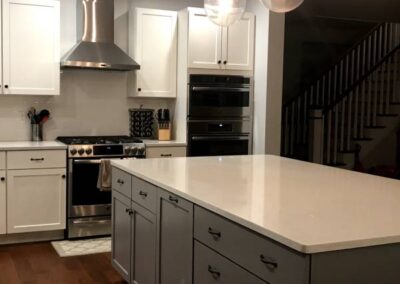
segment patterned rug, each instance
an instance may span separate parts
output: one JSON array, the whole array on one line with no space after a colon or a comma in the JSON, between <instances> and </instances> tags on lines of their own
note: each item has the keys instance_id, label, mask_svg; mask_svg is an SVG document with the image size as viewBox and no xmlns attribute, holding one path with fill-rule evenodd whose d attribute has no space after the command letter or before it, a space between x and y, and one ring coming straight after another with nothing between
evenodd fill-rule
<instances>
[{"instance_id":1,"label":"patterned rug","mask_svg":"<svg viewBox=\"0 0 400 284\"><path fill-rule=\"evenodd\" d=\"M83 255L102 253L109 252L111 251L111 237L102 238L79 240L70 240L58 241L50 242L60 257L65 257Z\"/></svg>"}]
</instances>

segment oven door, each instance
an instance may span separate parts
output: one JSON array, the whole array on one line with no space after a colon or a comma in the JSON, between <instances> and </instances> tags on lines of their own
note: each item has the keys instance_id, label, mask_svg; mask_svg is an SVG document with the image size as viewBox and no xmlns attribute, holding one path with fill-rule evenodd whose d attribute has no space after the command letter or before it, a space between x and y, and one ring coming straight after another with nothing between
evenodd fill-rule
<instances>
[{"instance_id":1,"label":"oven door","mask_svg":"<svg viewBox=\"0 0 400 284\"><path fill-rule=\"evenodd\" d=\"M237 155L246 155L250 154L250 135L242 135L230 136L218 135L202 136L194 135L190 137L188 155L193 157L194 156L214 156Z\"/></svg>"},{"instance_id":2,"label":"oven door","mask_svg":"<svg viewBox=\"0 0 400 284\"><path fill-rule=\"evenodd\" d=\"M69 194L68 198L69 208L68 217L83 217L104 216L111 215L111 191L102 191L97 188L98 174L99 176L100 159L83 159L70 160L69 171L70 169Z\"/></svg>"},{"instance_id":3,"label":"oven door","mask_svg":"<svg viewBox=\"0 0 400 284\"><path fill-rule=\"evenodd\" d=\"M215 117L250 117L250 88L247 86L227 87L201 86L195 86L191 85L189 90L188 111L189 117L205 118L209 119Z\"/></svg>"}]
</instances>

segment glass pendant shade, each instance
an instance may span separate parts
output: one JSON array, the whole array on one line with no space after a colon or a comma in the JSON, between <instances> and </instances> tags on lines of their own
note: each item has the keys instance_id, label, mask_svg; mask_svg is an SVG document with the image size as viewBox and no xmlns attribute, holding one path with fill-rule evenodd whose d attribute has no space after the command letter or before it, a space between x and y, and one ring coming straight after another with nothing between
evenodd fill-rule
<instances>
[{"instance_id":1,"label":"glass pendant shade","mask_svg":"<svg viewBox=\"0 0 400 284\"><path fill-rule=\"evenodd\" d=\"M285 13L293 10L299 7L304 1L305 0L260 0L265 7L274 12L281 13Z\"/></svg>"},{"instance_id":2,"label":"glass pendant shade","mask_svg":"<svg viewBox=\"0 0 400 284\"><path fill-rule=\"evenodd\" d=\"M206 11L208 17L211 21L220 26L227 26L231 25L241 18L245 10L246 6L246 0L204 0L204 7Z\"/></svg>"}]
</instances>

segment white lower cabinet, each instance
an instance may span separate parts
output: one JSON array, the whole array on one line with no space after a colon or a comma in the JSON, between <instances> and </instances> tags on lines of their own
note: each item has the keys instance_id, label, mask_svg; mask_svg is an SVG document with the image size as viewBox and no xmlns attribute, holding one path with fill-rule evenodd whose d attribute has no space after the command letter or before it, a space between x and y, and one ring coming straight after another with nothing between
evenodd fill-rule
<instances>
[{"instance_id":1,"label":"white lower cabinet","mask_svg":"<svg viewBox=\"0 0 400 284\"><path fill-rule=\"evenodd\" d=\"M17 233L58 230L65 229L66 211L66 170L65 169L44 169L22 170L11 170L7 171L7 233Z\"/></svg>"},{"instance_id":2,"label":"white lower cabinet","mask_svg":"<svg viewBox=\"0 0 400 284\"><path fill-rule=\"evenodd\" d=\"M0 235L6 234L6 173L4 170L0 170Z\"/></svg>"}]
</instances>

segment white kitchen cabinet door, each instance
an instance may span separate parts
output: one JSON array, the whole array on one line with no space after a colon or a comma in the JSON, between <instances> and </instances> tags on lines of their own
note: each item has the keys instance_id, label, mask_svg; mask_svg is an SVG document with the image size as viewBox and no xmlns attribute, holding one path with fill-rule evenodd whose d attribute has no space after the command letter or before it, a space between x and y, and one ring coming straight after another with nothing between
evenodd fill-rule
<instances>
[{"instance_id":1,"label":"white kitchen cabinet door","mask_svg":"<svg viewBox=\"0 0 400 284\"><path fill-rule=\"evenodd\" d=\"M4 171L0 171L0 235L6 234L6 187L6 172Z\"/></svg>"},{"instance_id":2,"label":"white kitchen cabinet door","mask_svg":"<svg viewBox=\"0 0 400 284\"><path fill-rule=\"evenodd\" d=\"M65 177L66 173L66 169L37 169L33 170L9 170L7 173L7 233L16 233L57 230L65 229L66 217L66 181Z\"/></svg>"},{"instance_id":3,"label":"white kitchen cabinet door","mask_svg":"<svg viewBox=\"0 0 400 284\"><path fill-rule=\"evenodd\" d=\"M228 27L223 29L222 48L222 58L225 69L230 70L253 70L254 60L254 52L255 30L255 16L250 13L245 13L239 21Z\"/></svg>"},{"instance_id":4,"label":"white kitchen cabinet door","mask_svg":"<svg viewBox=\"0 0 400 284\"><path fill-rule=\"evenodd\" d=\"M59 95L60 75L60 5L59 1L53 0L3 0L3 94L14 95Z\"/></svg>"},{"instance_id":5,"label":"white kitchen cabinet door","mask_svg":"<svg viewBox=\"0 0 400 284\"><path fill-rule=\"evenodd\" d=\"M135 96L144 97L176 97L177 75L177 12L173 11L146 9L137 8L135 16L136 23L135 27L134 52L133 58L140 64L140 70L136 71L136 85Z\"/></svg>"},{"instance_id":6,"label":"white kitchen cabinet door","mask_svg":"<svg viewBox=\"0 0 400 284\"><path fill-rule=\"evenodd\" d=\"M189 23L188 46L188 68L221 69L222 51L221 52L222 44L222 28L211 22L208 18L204 10L205 9L189 8Z\"/></svg>"}]
</instances>

